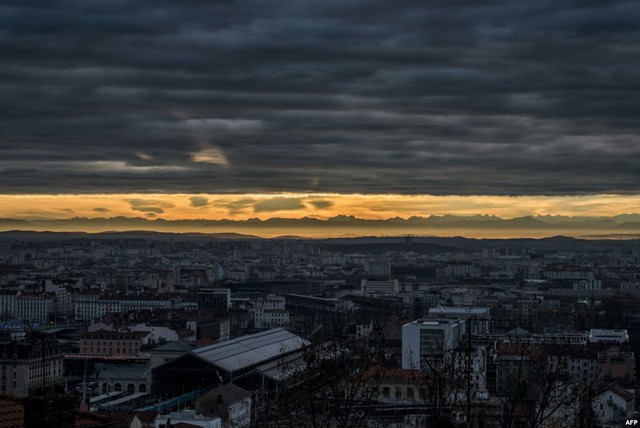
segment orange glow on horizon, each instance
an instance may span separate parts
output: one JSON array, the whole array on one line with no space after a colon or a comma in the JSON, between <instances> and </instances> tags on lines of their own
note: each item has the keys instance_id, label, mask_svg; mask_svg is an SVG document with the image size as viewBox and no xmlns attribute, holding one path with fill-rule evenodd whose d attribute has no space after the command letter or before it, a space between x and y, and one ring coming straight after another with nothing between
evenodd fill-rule
<instances>
[{"instance_id":1,"label":"orange glow on horizon","mask_svg":"<svg viewBox=\"0 0 640 428\"><path fill-rule=\"evenodd\" d=\"M171 220L192 219L217 220L221 219L242 220L257 218L264 220L275 217L284 218L312 217L325 219L339 215L349 215L367 219L408 218L412 216L439 216L447 214L466 216L482 214L511 218L533 215L596 216L611 216L628 213L640 213L640 196L634 195L542 196L458 196L411 195L315 194L281 193L277 194L164 194L0 195L0 218L27 219L66 219L75 217L104 218L121 216Z\"/></svg>"}]
</instances>

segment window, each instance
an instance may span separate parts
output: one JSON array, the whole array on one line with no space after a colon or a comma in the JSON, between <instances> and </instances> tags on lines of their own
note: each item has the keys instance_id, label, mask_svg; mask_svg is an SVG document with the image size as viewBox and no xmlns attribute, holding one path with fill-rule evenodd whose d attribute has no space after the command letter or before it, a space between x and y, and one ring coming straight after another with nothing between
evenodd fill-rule
<instances>
[{"instance_id":1,"label":"window","mask_svg":"<svg viewBox=\"0 0 640 428\"><path fill-rule=\"evenodd\" d=\"M384 398L390 398L390 387L383 387L382 392L382 394Z\"/></svg>"},{"instance_id":2,"label":"window","mask_svg":"<svg viewBox=\"0 0 640 428\"><path fill-rule=\"evenodd\" d=\"M407 398L410 399L414 399L414 391L413 387L407 387L406 394Z\"/></svg>"}]
</instances>

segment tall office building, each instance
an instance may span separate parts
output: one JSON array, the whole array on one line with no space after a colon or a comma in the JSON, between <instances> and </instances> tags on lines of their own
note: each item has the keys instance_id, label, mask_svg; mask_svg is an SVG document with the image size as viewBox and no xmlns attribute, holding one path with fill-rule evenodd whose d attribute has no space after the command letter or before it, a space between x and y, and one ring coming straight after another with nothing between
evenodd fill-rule
<instances>
[{"instance_id":1,"label":"tall office building","mask_svg":"<svg viewBox=\"0 0 640 428\"><path fill-rule=\"evenodd\" d=\"M230 299L230 289L222 288L208 288L198 290L198 309L202 311L209 311L214 313L218 316L224 316L228 314L228 311L231 304Z\"/></svg>"},{"instance_id":2,"label":"tall office building","mask_svg":"<svg viewBox=\"0 0 640 428\"><path fill-rule=\"evenodd\" d=\"M402 327L402 369L420 369L437 368L439 364L447 360L452 354L453 349L459 345L465 332L465 321L452 319L420 319L407 324Z\"/></svg>"}]
</instances>

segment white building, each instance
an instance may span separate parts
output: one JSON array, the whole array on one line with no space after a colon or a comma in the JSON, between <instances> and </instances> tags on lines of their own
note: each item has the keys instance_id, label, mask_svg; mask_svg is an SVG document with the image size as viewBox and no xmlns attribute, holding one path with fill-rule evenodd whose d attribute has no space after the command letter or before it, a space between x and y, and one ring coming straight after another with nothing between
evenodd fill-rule
<instances>
[{"instance_id":1,"label":"white building","mask_svg":"<svg viewBox=\"0 0 640 428\"><path fill-rule=\"evenodd\" d=\"M370 280L363 279L361 282L361 290L365 296L388 295L396 295L400 291L399 282L397 279L393 280Z\"/></svg>"},{"instance_id":2,"label":"white building","mask_svg":"<svg viewBox=\"0 0 640 428\"><path fill-rule=\"evenodd\" d=\"M257 328L266 328L285 327L289 322L289 312L285 310L285 296L270 294L269 295L250 300L250 302L253 306L254 318L254 326ZM283 325L271 325L271 323L280 323Z\"/></svg>"},{"instance_id":3,"label":"white building","mask_svg":"<svg viewBox=\"0 0 640 428\"><path fill-rule=\"evenodd\" d=\"M601 280L591 279L582 279L584 280L577 281L573 283L573 289L575 290L584 291L601 290L602 283Z\"/></svg>"},{"instance_id":4,"label":"white building","mask_svg":"<svg viewBox=\"0 0 640 428\"><path fill-rule=\"evenodd\" d=\"M487 399L489 395L487 384L487 372L488 362L490 358L490 348L486 345L474 347L469 356L466 350L455 352L454 369L458 372L466 372L468 363L470 363L470 385L472 398L477 399Z\"/></svg>"},{"instance_id":5,"label":"white building","mask_svg":"<svg viewBox=\"0 0 640 428\"><path fill-rule=\"evenodd\" d=\"M33 295L18 295L16 299L15 315L17 319L41 322L47 322L50 316L56 312L56 304L57 300L54 294L46 293L40 293Z\"/></svg>"},{"instance_id":6,"label":"white building","mask_svg":"<svg viewBox=\"0 0 640 428\"><path fill-rule=\"evenodd\" d=\"M252 405L251 393L239 387L232 383L229 383L218 387L210 391L196 400L194 404L196 411L208 414L219 416L222 418L223 428L248 427L251 423L251 403Z\"/></svg>"},{"instance_id":7,"label":"white building","mask_svg":"<svg viewBox=\"0 0 640 428\"><path fill-rule=\"evenodd\" d=\"M286 300L284 296L272 294L268 294L268 295L249 300L256 310L259 309L285 309Z\"/></svg>"},{"instance_id":8,"label":"white building","mask_svg":"<svg viewBox=\"0 0 640 428\"><path fill-rule=\"evenodd\" d=\"M137 393L149 393L151 385L151 368L149 364L119 364L107 368L99 372L96 380L101 394L105 394L115 391L123 391L129 395Z\"/></svg>"},{"instance_id":9,"label":"white building","mask_svg":"<svg viewBox=\"0 0 640 428\"><path fill-rule=\"evenodd\" d=\"M444 267L442 271L442 275L446 278L477 278L482 276L482 271L479 266L474 265L470 263L456 263L452 264L448 264Z\"/></svg>"},{"instance_id":10,"label":"white building","mask_svg":"<svg viewBox=\"0 0 640 428\"><path fill-rule=\"evenodd\" d=\"M156 344L161 342L171 342L179 340L178 334L173 330L167 327L161 326L155 326L147 325L143 323L138 324L130 327L129 331L144 332L148 333L143 339L143 345L151 345Z\"/></svg>"},{"instance_id":11,"label":"white building","mask_svg":"<svg viewBox=\"0 0 640 428\"><path fill-rule=\"evenodd\" d=\"M91 321L103 316L107 313L163 309L170 309L172 304L171 300L159 299L154 299L147 297L130 296L123 298L106 298L93 294L91 295L77 295L74 307L75 319L81 321Z\"/></svg>"},{"instance_id":12,"label":"white building","mask_svg":"<svg viewBox=\"0 0 640 428\"><path fill-rule=\"evenodd\" d=\"M220 417L207 417L197 414L195 410L184 410L179 412L173 412L167 415L159 415L155 420L155 428L163 428L167 427L167 423L171 423L171 426L181 423L203 428L222 428L222 422Z\"/></svg>"},{"instance_id":13,"label":"white building","mask_svg":"<svg viewBox=\"0 0 640 428\"><path fill-rule=\"evenodd\" d=\"M4 320L11 319L15 317L17 292L15 291L0 291L0 319Z\"/></svg>"},{"instance_id":14,"label":"white building","mask_svg":"<svg viewBox=\"0 0 640 428\"><path fill-rule=\"evenodd\" d=\"M620 284L620 290L629 291L635 291L640 290L640 281L625 281Z\"/></svg>"},{"instance_id":15,"label":"white building","mask_svg":"<svg viewBox=\"0 0 640 428\"><path fill-rule=\"evenodd\" d=\"M115 313L122 312L122 307L119 301L107 300L99 299L99 295L80 295L76 297L74 314L75 312L75 319L79 321L92 321L99 317L103 317L105 314L115 312Z\"/></svg>"},{"instance_id":16,"label":"white building","mask_svg":"<svg viewBox=\"0 0 640 428\"><path fill-rule=\"evenodd\" d=\"M420 319L407 324L402 327L402 368L409 369L420 369L434 367L440 361L449 358L453 349L461 342L465 329L465 322L461 320L445 319Z\"/></svg>"},{"instance_id":17,"label":"white building","mask_svg":"<svg viewBox=\"0 0 640 428\"><path fill-rule=\"evenodd\" d=\"M595 272L588 270L583 270L579 268L563 267L549 267L542 272L542 278L550 280L591 280L595 278Z\"/></svg>"},{"instance_id":18,"label":"white building","mask_svg":"<svg viewBox=\"0 0 640 428\"><path fill-rule=\"evenodd\" d=\"M73 310L72 301L72 297L64 286L60 286L55 284L50 280L45 280L45 292L55 294L57 301L57 305L56 309L58 313L68 313Z\"/></svg>"},{"instance_id":19,"label":"white building","mask_svg":"<svg viewBox=\"0 0 640 428\"><path fill-rule=\"evenodd\" d=\"M601 342L607 342L624 343L629 342L629 335L627 329L591 329L589 333L588 339L590 343Z\"/></svg>"},{"instance_id":20,"label":"white building","mask_svg":"<svg viewBox=\"0 0 640 428\"><path fill-rule=\"evenodd\" d=\"M593 400L593 410L598 422L598 426L607 427L613 427L624 426L627 420L633 419L634 407L634 393L621 387L617 383L612 383L597 392Z\"/></svg>"},{"instance_id":21,"label":"white building","mask_svg":"<svg viewBox=\"0 0 640 428\"><path fill-rule=\"evenodd\" d=\"M255 323L255 328L265 328L269 329L282 327L283 328L288 328L289 324L289 311L282 309L261 309L259 316L256 310Z\"/></svg>"},{"instance_id":22,"label":"white building","mask_svg":"<svg viewBox=\"0 0 640 428\"><path fill-rule=\"evenodd\" d=\"M233 281L241 283L247 282L248 277L248 273L245 267L241 269L237 268L235 269L229 270L226 274L227 278Z\"/></svg>"},{"instance_id":23,"label":"white building","mask_svg":"<svg viewBox=\"0 0 640 428\"><path fill-rule=\"evenodd\" d=\"M39 338L28 337L22 340L12 340L5 334L0 339L0 392L10 394L20 398L28 397L34 390L42 385L44 376L47 385L59 384L63 382L63 354L59 349L57 341L53 335L44 335Z\"/></svg>"},{"instance_id":24,"label":"white building","mask_svg":"<svg viewBox=\"0 0 640 428\"><path fill-rule=\"evenodd\" d=\"M171 300L166 299L150 298L150 296L142 296L138 297L130 296L117 299L106 299L107 301L111 300L114 304L119 302L123 312L144 310L167 309L171 309Z\"/></svg>"}]
</instances>

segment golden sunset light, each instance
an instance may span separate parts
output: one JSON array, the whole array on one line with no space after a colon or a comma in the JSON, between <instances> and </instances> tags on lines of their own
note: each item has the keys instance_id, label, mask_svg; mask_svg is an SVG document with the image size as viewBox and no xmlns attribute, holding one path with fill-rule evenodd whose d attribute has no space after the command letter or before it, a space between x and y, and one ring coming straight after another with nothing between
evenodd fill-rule
<instances>
[{"instance_id":1,"label":"golden sunset light","mask_svg":"<svg viewBox=\"0 0 640 428\"><path fill-rule=\"evenodd\" d=\"M234 220L310 217L325 219L339 215L379 220L397 217L457 215L462 216L485 215L512 218L527 216L612 216L640 211L640 197L620 195L554 196L449 196L413 195L315 194L282 193L278 194L254 194L232 195L209 194L136 194L70 195L0 195L0 217L19 219L66 219L75 217L104 218L121 216L132 217L161 218L167 220L202 219L213 220L227 219Z\"/></svg>"}]
</instances>

